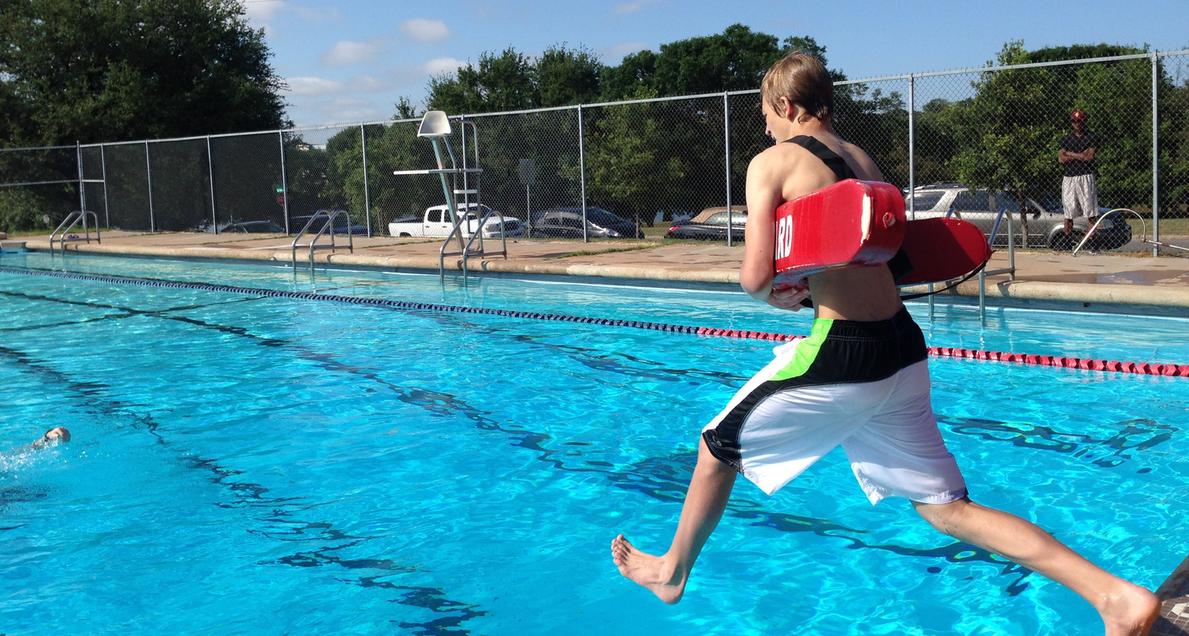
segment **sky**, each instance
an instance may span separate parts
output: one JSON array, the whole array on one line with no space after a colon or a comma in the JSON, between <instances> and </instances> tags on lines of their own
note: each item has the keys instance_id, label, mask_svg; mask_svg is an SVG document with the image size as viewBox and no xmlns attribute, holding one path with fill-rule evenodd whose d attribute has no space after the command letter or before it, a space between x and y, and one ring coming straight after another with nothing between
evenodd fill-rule
<instances>
[{"instance_id":1,"label":"sky","mask_svg":"<svg viewBox=\"0 0 1189 636\"><path fill-rule=\"evenodd\" d=\"M287 116L299 126L382 121L394 117L396 100L406 96L418 109L424 106L429 78L478 61L483 52L499 52L509 47L533 58L556 45L588 50L607 65L617 65L625 55L686 38L717 34L735 22L777 37L809 35L826 48L829 67L856 79L985 66L1009 40L1022 40L1028 49L1074 44L1105 43L1144 46L1160 51L1189 50L1189 0L1083 0L1079 2L934 0L802 2L685 0L568 1L516 0L437 0L431 3L402 0L242 0L250 25L264 31L274 71L286 81Z\"/></svg>"}]
</instances>

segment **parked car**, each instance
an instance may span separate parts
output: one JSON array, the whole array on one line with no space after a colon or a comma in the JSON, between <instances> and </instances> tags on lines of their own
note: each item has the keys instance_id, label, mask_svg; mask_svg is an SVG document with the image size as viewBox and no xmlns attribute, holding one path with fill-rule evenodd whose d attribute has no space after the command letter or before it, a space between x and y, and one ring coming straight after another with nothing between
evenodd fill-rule
<instances>
[{"instance_id":1,"label":"parked car","mask_svg":"<svg viewBox=\"0 0 1189 636\"><path fill-rule=\"evenodd\" d=\"M223 233L285 234L285 227L271 221L266 220L262 221L234 221L218 226L218 232ZM210 225L210 219L206 219L193 228L195 232L215 232L215 226Z\"/></svg>"},{"instance_id":2,"label":"parked car","mask_svg":"<svg viewBox=\"0 0 1189 636\"><path fill-rule=\"evenodd\" d=\"M906 208L915 207L915 219L933 218L950 216L974 223L987 235L991 233L1001 208L1013 213L1013 229L1018 245L1024 236L1024 226L1019 215L1022 207L1026 217L1027 246L1043 245L1053 249L1070 250L1080 242L1090 227L1085 217L1074 218L1072 233L1065 232L1063 215L1060 209L1047 209L1032 198L1025 199L1022 206L1018 198L1009 193L992 191L987 189L970 189L958 183L942 183L917 187L906 199ZM1086 245L1086 249L1099 250L1117 249L1131 241L1132 230L1123 218L1113 217L1103 221ZM1005 217L1001 222L994 240L995 245L1007 245L1007 221Z\"/></svg>"},{"instance_id":3,"label":"parked car","mask_svg":"<svg viewBox=\"0 0 1189 636\"><path fill-rule=\"evenodd\" d=\"M697 215L690 221L683 223L673 224L665 234L666 238L726 241L729 232L732 241L743 241L747 217L745 212L733 209L730 213L724 208L711 208L709 216L704 213Z\"/></svg>"},{"instance_id":4,"label":"parked car","mask_svg":"<svg viewBox=\"0 0 1189 636\"><path fill-rule=\"evenodd\" d=\"M285 234L285 228L277 223L270 221L241 221L228 224L219 228L219 233L235 233L268 234Z\"/></svg>"},{"instance_id":5,"label":"parked car","mask_svg":"<svg viewBox=\"0 0 1189 636\"><path fill-rule=\"evenodd\" d=\"M526 227L523 221L514 217L504 216L502 223L499 217L491 217L487 218L482 227L482 234L484 238L514 238L524 236L526 232Z\"/></svg>"},{"instance_id":6,"label":"parked car","mask_svg":"<svg viewBox=\"0 0 1189 636\"><path fill-rule=\"evenodd\" d=\"M725 206L712 207L706 208L695 215L692 215L687 222L700 223L704 223L712 216L718 213L727 211L729 209ZM745 216L747 212L746 206L740 205L732 205L730 208L733 214L741 214Z\"/></svg>"},{"instance_id":7,"label":"parked car","mask_svg":"<svg viewBox=\"0 0 1189 636\"><path fill-rule=\"evenodd\" d=\"M351 219L352 223L348 226L346 216L339 216L335 218L335 224L334 229L336 233L346 234L348 231L355 236L367 236L368 232L367 226L359 223L354 219ZM295 233L299 232L315 215L302 215L292 217L290 224L291 230ZM307 233L318 233L326 223L325 216L314 221L307 230Z\"/></svg>"},{"instance_id":8,"label":"parked car","mask_svg":"<svg viewBox=\"0 0 1189 636\"><path fill-rule=\"evenodd\" d=\"M388 225L389 235L396 237L448 237L454 226L446 204L427 207L421 216L409 215L395 219ZM464 221L460 227L464 236L470 236L475 230L480 219L483 219L482 234L485 238L515 237L524 236L525 230L523 222L515 217L503 216L502 225L499 213L484 205L471 204L465 212Z\"/></svg>"},{"instance_id":9,"label":"parked car","mask_svg":"<svg viewBox=\"0 0 1189 636\"><path fill-rule=\"evenodd\" d=\"M583 238L583 230L582 207L555 207L534 213L531 231L534 236L565 238ZM604 209L596 207L586 207L586 236L593 238L644 238L643 231L637 228L635 224Z\"/></svg>"}]
</instances>

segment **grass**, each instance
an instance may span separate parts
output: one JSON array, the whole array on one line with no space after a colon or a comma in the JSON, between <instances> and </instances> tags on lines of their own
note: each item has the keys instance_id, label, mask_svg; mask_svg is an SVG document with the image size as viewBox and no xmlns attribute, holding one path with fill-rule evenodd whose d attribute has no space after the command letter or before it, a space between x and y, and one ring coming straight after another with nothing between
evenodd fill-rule
<instances>
[{"instance_id":1,"label":"grass","mask_svg":"<svg viewBox=\"0 0 1189 636\"><path fill-rule=\"evenodd\" d=\"M1189 236L1189 218L1177 218L1163 219L1160 219L1160 232L1162 237L1177 236ZM1134 217L1129 217L1128 222L1132 229L1134 235L1138 238L1146 223L1148 235L1150 239L1153 230L1152 225L1149 219L1143 223Z\"/></svg>"},{"instance_id":2,"label":"grass","mask_svg":"<svg viewBox=\"0 0 1189 636\"><path fill-rule=\"evenodd\" d=\"M646 240L659 240L664 239L665 234L671 226L671 223L666 222L664 223L656 223L653 227L641 226Z\"/></svg>"}]
</instances>

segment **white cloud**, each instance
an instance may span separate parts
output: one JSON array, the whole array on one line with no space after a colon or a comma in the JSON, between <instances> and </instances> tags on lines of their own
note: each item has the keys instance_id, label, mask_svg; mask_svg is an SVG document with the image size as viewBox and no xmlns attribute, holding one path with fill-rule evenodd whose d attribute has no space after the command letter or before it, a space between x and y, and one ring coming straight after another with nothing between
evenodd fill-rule
<instances>
[{"instance_id":1,"label":"white cloud","mask_svg":"<svg viewBox=\"0 0 1189 636\"><path fill-rule=\"evenodd\" d=\"M287 0L238 0L243 5L248 22L258 28L263 28L267 31L272 30L271 21L282 13L293 13L305 22L318 23L337 20L341 20L341 15L337 8L312 8L293 4Z\"/></svg>"},{"instance_id":2,"label":"white cloud","mask_svg":"<svg viewBox=\"0 0 1189 636\"><path fill-rule=\"evenodd\" d=\"M324 95L339 92L343 90L343 83L323 78L310 76L287 77L285 80L288 85L288 92L295 95L309 96Z\"/></svg>"},{"instance_id":3,"label":"white cloud","mask_svg":"<svg viewBox=\"0 0 1189 636\"><path fill-rule=\"evenodd\" d=\"M336 98L318 106L318 110L325 116L324 121L341 122L372 121L389 117L391 113L381 109L374 102L353 98Z\"/></svg>"},{"instance_id":4,"label":"white cloud","mask_svg":"<svg viewBox=\"0 0 1189 636\"><path fill-rule=\"evenodd\" d=\"M369 61L375 58L379 52L379 47L373 43L349 41L339 41L330 50L322 56L321 61L326 64L338 66L353 64Z\"/></svg>"},{"instance_id":5,"label":"white cloud","mask_svg":"<svg viewBox=\"0 0 1189 636\"><path fill-rule=\"evenodd\" d=\"M442 58L436 58L431 60L424 65L425 72L431 75L437 75L445 73L452 73L467 63L452 57L444 57Z\"/></svg>"},{"instance_id":6,"label":"white cloud","mask_svg":"<svg viewBox=\"0 0 1189 636\"><path fill-rule=\"evenodd\" d=\"M340 20L342 16L336 8L318 9L313 9L306 7L293 6L293 8L299 17L308 22L319 22L335 20Z\"/></svg>"},{"instance_id":7,"label":"white cloud","mask_svg":"<svg viewBox=\"0 0 1189 636\"><path fill-rule=\"evenodd\" d=\"M392 82L387 81L371 76L365 75L353 78L349 82L352 89L359 92L382 92L392 89Z\"/></svg>"},{"instance_id":8,"label":"white cloud","mask_svg":"<svg viewBox=\"0 0 1189 636\"><path fill-rule=\"evenodd\" d=\"M270 20L283 8L285 4L284 0L241 0L245 10L245 13L250 22L260 25L264 25Z\"/></svg>"},{"instance_id":9,"label":"white cloud","mask_svg":"<svg viewBox=\"0 0 1189 636\"><path fill-rule=\"evenodd\" d=\"M430 42L444 39L449 37L450 33L448 28L444 22L437 20L422 19L418 18L405 21L401 26L401 31L414 40L424 42Z\"/></svg>"},{"instance_id":10,"label":"white cloud","mask_svg":"<svg viewBox=\"0 0 1189 636\"><path fill-rule=\"evenodd\" d=\"M638 12L650 5L656 4L656 0L638 0L631 2L621 3L614 8L614 12L617 14L629 14Z\"/></svg>"}]
</instances>

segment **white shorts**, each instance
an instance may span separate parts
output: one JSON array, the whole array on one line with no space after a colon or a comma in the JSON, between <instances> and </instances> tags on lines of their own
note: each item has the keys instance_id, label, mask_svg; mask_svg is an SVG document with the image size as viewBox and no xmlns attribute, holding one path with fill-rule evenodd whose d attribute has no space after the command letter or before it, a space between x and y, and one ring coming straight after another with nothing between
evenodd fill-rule
<instances>
[{"instance_id":1,"label":"white shorts","mask_svg":"<svg viewBox=\"0 0 1189 636\"><path fill-rule=\"evenodd\" d=\"M1071 219L1080 216L1093 217L1098 215L1098 207L1095 176L1091 174L1063 177L1062 186L1062 203L1065 219Z\"/></svg>"},{"instance_id":2,"label":"white shorts","mask_svg":"<svg viewBox=\"0 0 1189 636\"><path fill-rule=\"evenodd\" d=\"M775 359L749 381L703 431L703 438L713 456L731 465L768 494L776 492L835 447L843 446L860 486L873 505L888 495L923 503L948 503L967 496L964 479L941 437L931 407L929 377L923 335L905 310L899 315L886 321L866 322L817 319L809 338L775 348Z\"/></svg>"}]
</instances>

